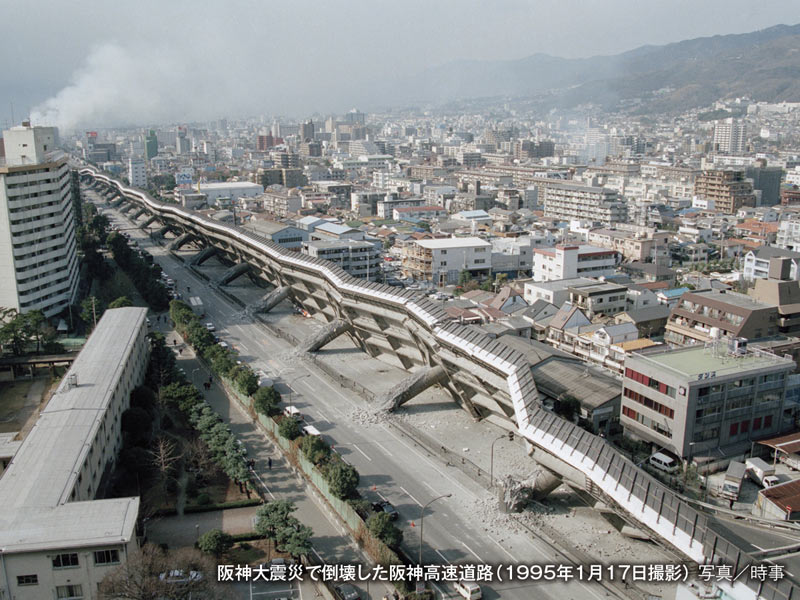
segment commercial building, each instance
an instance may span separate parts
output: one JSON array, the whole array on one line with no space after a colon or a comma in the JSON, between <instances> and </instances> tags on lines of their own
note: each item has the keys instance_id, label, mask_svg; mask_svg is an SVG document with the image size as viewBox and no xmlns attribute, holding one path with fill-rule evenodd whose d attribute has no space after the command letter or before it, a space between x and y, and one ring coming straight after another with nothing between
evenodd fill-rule
<instances>
[{"instance_id":1,"label":"commercial building","mask_svg":"<svg viewBox=\"0 0 800 600\"><path fill-rule=\"evenodd\" d=\"M492 243L476 237L460 237L458 238L447 238L419 240L404 247L402 259L402 269L405 274L419 280L430 281L440 286L458 283L461 271L467 271L472 278L479 279L487 277L491 274L491 261Z\"/></svg>"},{"instance_id":2,"label":"commercial building","mask_svg":"<svg viewBox=\"0 0 800 600\"><path fill-rule=\"evenodd\" d=\"M147 161L152 160L158 153L158 141L157 136L155 130L150 129L145 139L145 157Z\"/></svg>"},{"instance_id":3,"label":"commercial building","mask_svg":"<svg viewBox=\"0 0 800 600\"><path fill-rule=\"evenodd\" d=\"M255 219L248 222L247 227L253 229L256 233L281 246L289 249L298 250L302 248L303 242L308 241L309 237L308 231L282 223L269 220Z\"/></svg>"},{"instance_id":4,"label":"commercial building","mask_svg":"<svg viewBox=\"0 0 800 600\"><path fill-rule=\"evenodd\" d=\"M705 170L695 179L695 195L702 198L713 200L715 210L727 214L735 214L742 206L755 206L755 197L752 182L745 177L744 171L728 169L729 170Z\"/></svg>"},{"instance_id":5,"label":"commercial building","mask_svg":"<svg viewBox=\"0 0 800 600\"><path fill-rule=\"evenodd\" d=\"M538 248L534 250L533 261L533 280L538 281L547 281L567 279L579 277L597 277L613 275L619 262L619 255L616 251L587 245L561 245L553 248Z\"/></svg>"},{"instance_id":6,"label":"commercial building","mask_svg":"<svg viewBox=\"0 0 800 600\"><path fill-rule=\"evenodd\" d=\"M130 394L142 381L146 370L149 350L146 322L146 309L132 307L107 310L0 479L0 541L2 568L0 572L0 597L18 600L39 600L43 598L97 599L98 585L109 572L137 550L136 524L139 505L139 497L94 500L103 475L112 469L122 443L121 415L130 406Z\"/></svg>"},{"instance_id":7,"label":"commercial building","mask_svg":"<svg viewBox=\"0 0 800 600\"><path fill-rule=\"evenodd\" d=\"M665 340L670 343L684 345L709 342L716 338L723 337L755 339L771 336L778 333L778 311L776 306L757 301L746 295L724 290L712 290L701 292L685 292L672 310L666 326Z\"/></svg>"},{"instance_id":8,"label":"commercial building","mask_svg":"<svg viewBox=\"0 0 800 600\"><path fill-rule=\"evenodd\" d=\"M38 309L48 317L58 314L74 301L77 293L79 268L76 246L73 190L66 155L56 150L57 129L47 127L32 127L26 123L4 131L5 159L0 161L0 283L0 306L25 312Z\"/></svg>"},{"instance_id":9,"label":"commercial building","mask_svg":"<svg viewBox=\"0 0 800 600\"><path fill-rule=\"evenodd\" d=\"M221 199L255 198L263 194L265 189L261 185L249 182L222 182L220 183L212 183L198 184L196 187L198 192L205 194L209 204Z\"/></svg>"},{"instance_id":10,"label":"commercial building","mask_svg":"<svg viewBox=\"0 0 800 600\"><path fill-rule=\"evenodd\" d=\"M423 220L427 221L435 219L447 218L448 213L443 207L437 206L430 206L422 205L418 206L394 208L392 218L397 221L405 219Z\"/></svg>"},{"instance_id":11,"label":"commercial building","mask_svg":"<svg viewBox=\"0 0 800 600\"><path fill-rule=\"evenodd\" d=\"M750 450L751 440L776 434L784 428L784 403L789 376L795 368L794 361L761 351L745 350L721 341L715 344L676 349L665 349L633 354L626 359L624 372L621 423L630 435L674 452L678 456L688 458L696 457L699 463L708 455L737 455Z\"/></svg>"},{"instance_id":12,"label":"commercial building","mask_svg":"<svg viewBox=\"0 0 800 600\"><path fill-rule=\"evenodd\" d=\"M569 288L570 301L586 313L591 319L596 315L601 314L609 316L625 311L627 307L627 288L622 285L604 282L597 282L592 285L577 286Z\"/></svg>"},{"instance_id":13,"label":"commercial building","mask_svg":"<svg viewBox=\"0 0 800 600\"><path fill-rule=\"evenodd\" d=\"M381 248L370 242L345 239L338 240L319 240L303 242L302 247L302 252L310 256L331 261L351 275L373 281L381 275Z\"/></svg>"},{"instance_id":14,"label":"commercial building","mask_svg":"<svg viewBox=\"0 0 800 600\"><path fill-rule=\"evenodd\" d=\"M544 213L546 217L567 221L576 220L585 220L601 224L606 227L627 221L627 208L625 203L620 201L617 191L608 188L562 183L557 183L546 186L545 190Z\"/></svg>"}]
</instances>

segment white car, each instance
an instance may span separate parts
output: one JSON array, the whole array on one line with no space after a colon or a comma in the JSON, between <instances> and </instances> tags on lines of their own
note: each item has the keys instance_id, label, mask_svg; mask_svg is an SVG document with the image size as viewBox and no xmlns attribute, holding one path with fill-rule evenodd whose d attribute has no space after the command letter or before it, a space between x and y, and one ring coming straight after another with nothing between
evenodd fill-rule
<instances>
[{"instance_id":1,"label":"white car","mask_svg":"<svg viewBox=\"0 0 800 600\"><path fill-rule=\"evenodd\" d=\"M210 332L214 332L216 330L215 325L211 322L207 322L205 325L206 329Z\"/></svg>"}]
</instances>

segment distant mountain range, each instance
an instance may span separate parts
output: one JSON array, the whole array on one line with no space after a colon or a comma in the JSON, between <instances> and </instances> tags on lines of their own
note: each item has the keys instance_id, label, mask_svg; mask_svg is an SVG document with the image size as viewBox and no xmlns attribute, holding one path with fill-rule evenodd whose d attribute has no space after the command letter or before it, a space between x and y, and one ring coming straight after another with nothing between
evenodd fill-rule
<instances>
[{"instance_id":1,"label":"distant mountain range","mask_svg":"<svg viewBox=\"0 0 800 600\"><path fill-rule=\"evenodd\" d=\"M403 84L399 97L411 101L443 103L455 100L486 97L534 98L544 107L554 106L569 107L591 102L613 110L637 98L642 101L633 108L637 112L669 112L707 105L718 99L747 95L756 100L773 101L800 101L800 25L779 25L757 32L701 38L660 46L643 46L621 54L580 59L566 59L539 53L519 60L495 61L457 61L424 71Z\"/></svg>"}]
</instances>

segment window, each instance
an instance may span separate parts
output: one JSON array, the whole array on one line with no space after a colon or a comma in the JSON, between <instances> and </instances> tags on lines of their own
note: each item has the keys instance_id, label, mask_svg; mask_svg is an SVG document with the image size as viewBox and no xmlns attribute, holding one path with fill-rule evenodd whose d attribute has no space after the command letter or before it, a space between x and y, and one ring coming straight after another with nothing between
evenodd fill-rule
<instances>
[{"instance_id":1,"label":"window","mask_svg":"<svg viewBox=\"0 0 800 600\"><path fill-rule=\"evenodd\" d=\"M23 586L38 585L38 575L34 574L28 575L17 576L17 586Z\"/></svg>"},{"instance_id":2,"label":"window","mask_svg":"<svg viewBox=\"0 0 800 600\"><path fill-rule=\"evenodd\" d=\"M737 423L733 423L730 425L729 436L734 438L737 434L738 436L739 428L739 424Z\"/></svg>"},{"instance_id":3,"label":"window","mask_svg":"<svg viewBox=\"0 0 800 600\"><path fill-rule=\"evenodd\" d=\"M78 557L78 553L68 553L64 554L55 555L52 560L53 567L57 569L62 568L70 568L79 566Z\"/></svg>"},{"instance_id":4,"label":"window","mask_svg":"<svg viewBox=\"0 0 800 600\"><path fill-rule=\"evenodd\" d=\"M770 428L772 425L772 415L768 415L764 417L764 428Z\"/></svg>"},{"instance_id":5,"label":"window","mask_svg":"<svg viewBox=\"0 0 800 600\"><path fill-rule=\"evenodd\" d=\"M109 550L105 550L99 551L94 552L94 561L96 565L119 564L119 554L118 550L114 549Z\"/></svg>"},{"instance_id":6,"label":"window","mask_svg":"<svg viewBox=\"0 0 800 600\"><path fill-rule=\"evenodd\" d=\"M762 419L761 417L757 417L753 419L753 431L755 431L761 429L762 423Z\"/></svg>"},{"instance_id":7,"label":"window","mask_svg":"<svg viewBox=\"0 0 800 600\"><path fill-rule=\"evenodd\" d=\"M79 600L83 598L82 589L82 585L64 585L56 587L56 598L60 600Z\"/></svg>"}]
</instances>

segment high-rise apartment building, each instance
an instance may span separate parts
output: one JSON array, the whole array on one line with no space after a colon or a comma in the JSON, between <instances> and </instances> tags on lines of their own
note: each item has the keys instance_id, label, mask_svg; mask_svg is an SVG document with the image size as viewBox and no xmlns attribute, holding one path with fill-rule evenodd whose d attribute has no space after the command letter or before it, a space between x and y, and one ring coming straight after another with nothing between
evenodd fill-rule
<instances>
[{"instance_id":1,"label":"high-rise apartment building","mask_svg":"<svg viewBox=\"0 0 800 600\"><path fill-rule=\"evenodd\" d=\"M301 142L312 141L314 140L315 131L315 127L313 121L309 121L300 125L299 133L299 137Z\"/></svg>"},{"instance_id":2,"label":"high-rise apartment building","mask_svg":"<svg viewBox=\"0 0 800 600\"><path fill-rule=\"evenodd\" d=\"M746 147L746 126L743 122L729 117L728 119L717 121L714 128L713 147L718 152L729 154L735 154L744 152Z\"/></svg>"},{"instance_id":3,"label":"high-rise apartment building","mask_svg":"<svg viewBox=\"0 0 800 600\"><path fill-rule=\"evenodd\" d=\"M77 290L79 268L76 248L75 225L70 171L65 154L56 150L57 130L51 127L33 127L27 122L20 126L4 131L5 160L0 162L0 283L0 306L25 312L39 308L47 317L55 316L74 301Z\"/></svg>"},{"instance_id":4,"label":"high-rise apartment building","mask_svg":"<svg viewBox=\"0 0 800 600\"><path fill-rule=\"evenodd\" d=\"M129 161L128 177L130 184L135 187L144 188L147 186L147 179L145 163L143 160L135 158L130 158Z\"/></svg>"},{"instance_id":5,"label":"high-rise apartment building","mask_svg":"<svg viewBox=\"0 0 800 600\"><path fill-rule=\"evenodd\" d=\"M702 174L698 175L695 181L695 195L702 198L713 200L715 209L726 214L734 214L743 206L755 206L755 196L752 182L745 177L744 171L738 170L704 170Z\"/></svg>"}]
</instances>

